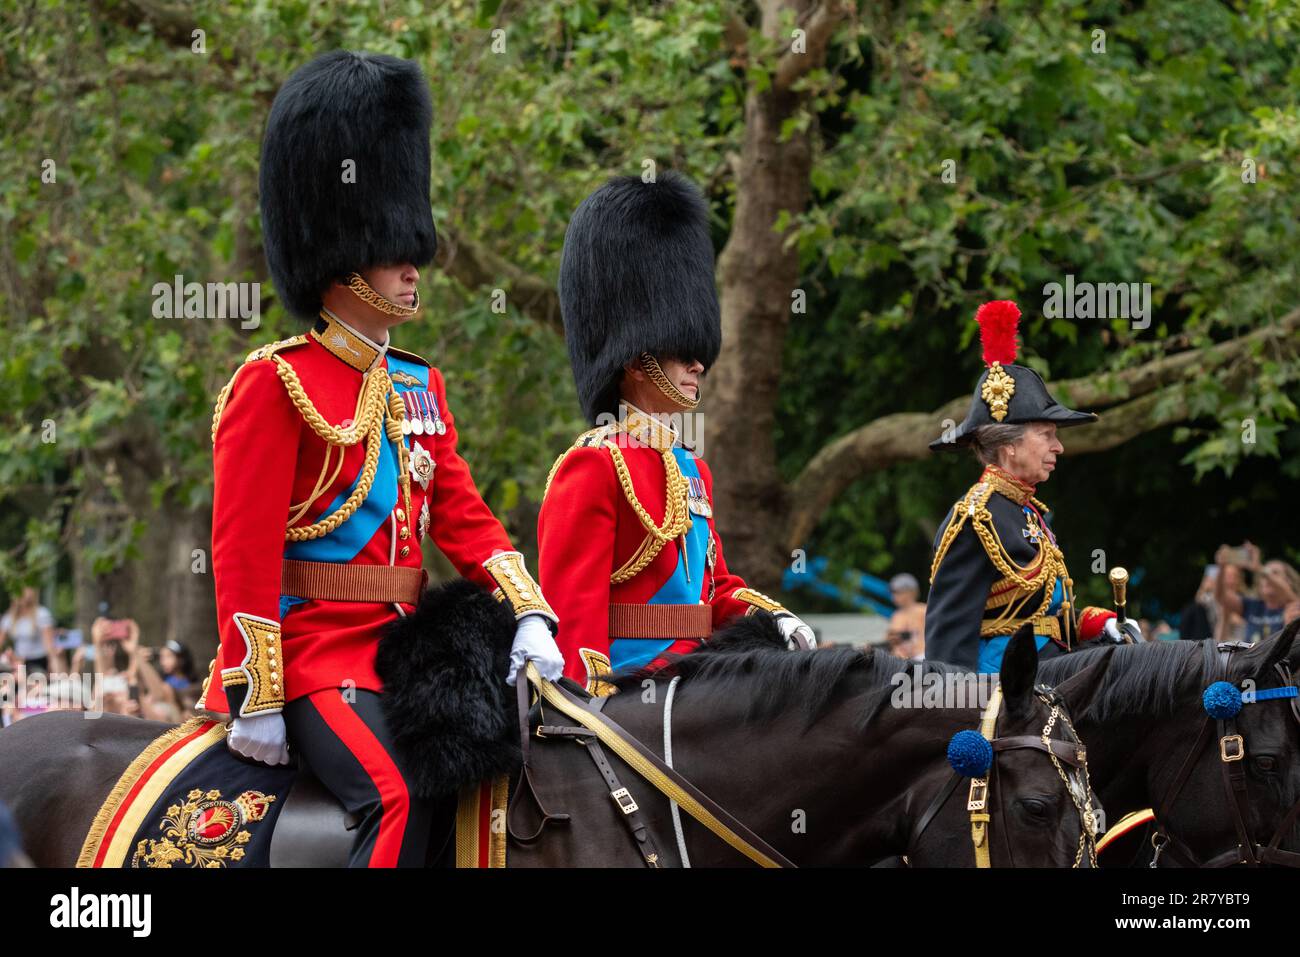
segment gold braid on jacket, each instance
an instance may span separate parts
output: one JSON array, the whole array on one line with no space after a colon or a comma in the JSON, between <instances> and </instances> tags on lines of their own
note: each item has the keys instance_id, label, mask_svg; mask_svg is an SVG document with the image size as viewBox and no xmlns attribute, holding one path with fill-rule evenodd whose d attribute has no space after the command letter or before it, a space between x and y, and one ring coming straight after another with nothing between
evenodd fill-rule
<instances>
[{"instance_id":1,"label":"gold braid on jacket","mask_svg":"<svg viewBox=\"0 0 1300 957\"><path fill-rule=\"evenodd\" d=\"M1062 637L1070 646L1075 631L1073 582L1069 575L1062 551L1045 531L1040 537L1040 548L1035 558L1025 566L1016 564L1001 541L988 506L989 497L1000 492L999 477L986 475L953 507L953 515L936 548L930 574L932 584L942 561L962 527L968 522L1001 578L994 584L985 607L987 611L1004 606L998 617L982 621L980 632L982 638L1013 634L1023 623L1043 618L1051 603L1058 577L1064 585L1064 597L1061 609L1066 632ZM1042 502L1030 496L1029 500L1041 511L1049 510ZM1029 605L1040 591L1042 596L1035 606Z\"/></svg>"},{"instance_id":2,"label":"gold braid on jacket","mask_svg":"<svg viewBox=\"0 0 1300 957\"><path fill-rule=\"evenodd\" d=\"M685 535L692 526L688 504L689 486L670 447L659 450L664 463L666 488L666 506L663 523L657 523L637 498L628 467L619 446L610 438L621 430L618 426L612 425L590 430L580 435L573 445L556 459L548 475L543 495L544 499L556 474L569 452L580 447L604 447L609 451L622 492L647 533L641 544L628 561L611 575L610 584L618 584L634 578L657 557L666 544Z\"/></svg>"},{"instance_id":3,"label":"gold braid on jacket","mask_svg":"<svg viewBox=\"0 0 1300 957\"><path fill-rule=\"evenodd\" d=\"M410 497L409 454L402 439L402 424L405 408L386 370L379 366L364 374L351 427L341 428L330 425L308 397L293 367L282 357L274 353L284 348L305 343L306 336L298 336L256 349L246 357L245 364L265 358L271 358L293 404L306 423L328 446L314 490L301 502L290 506L285 538L289 542L306 541L326 536L353 515L369 494L376 474L382 443L386 435L398 449L398 472L407 514L411 514ZM367 447L362 469L352 493L334 512L313 524L297 527L293 526L339 474L346 449L363 441ZM221 416L235 383L238 372L219 393L213 415L212 438L214 443ZM327 478L335 448L338 449L338 461Z\"/></svg>"}]
</instances>

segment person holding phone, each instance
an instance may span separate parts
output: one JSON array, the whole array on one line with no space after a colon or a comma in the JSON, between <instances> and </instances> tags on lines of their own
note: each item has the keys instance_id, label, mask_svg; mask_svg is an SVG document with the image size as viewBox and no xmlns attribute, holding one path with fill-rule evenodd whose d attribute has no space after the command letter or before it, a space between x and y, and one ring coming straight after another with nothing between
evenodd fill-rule
<instances>
[{"instance_id":1,"label":"person holding phone","mask_svg":"<svg viewBox=\"0 0 1300 957\"><path fill-rule=\"evenodd\" d=\"M1228 587L1223 574L1216 579L1215 597L1220 606L1229 614L1241 615L1245 622L1244 640L1253 643L1277 632L1289 621L1300 616L1300 574L1284 562L1275 560L1264 563L1258 546L1247 541L1237 548L1222 544L1216 552L1216 563L1221 567L1232 566L1254 574L1257 596L1249 596Z\"/></svg>"}]
</instances>

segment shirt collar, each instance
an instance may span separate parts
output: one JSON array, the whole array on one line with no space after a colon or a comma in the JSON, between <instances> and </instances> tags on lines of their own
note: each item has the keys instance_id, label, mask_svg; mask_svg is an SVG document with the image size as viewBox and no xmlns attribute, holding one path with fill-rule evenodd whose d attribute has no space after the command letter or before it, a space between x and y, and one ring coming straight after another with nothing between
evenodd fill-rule
<instances>
[{"instance_id":1,"label":"shirt collar","mask_svg":"<svg viewBox=\"0 0 1300 957\"><path fill-rule=\"evenodd\" d=\"M621 404L621 417L623 430L645 445L661 450L671 449L682 442L676 430L665 423L661 417L645 412L625 400Z\"/></svg>"},{"instance_id":2,"label":"shirt collar","mask_svg":"<svg viewBox=\"0 0 1300 957\"><path fill-rule=\"evenodd\" d=\"M375 342L345 322L327 308L322 308L320 316L310 334L329 352L356 370L365 373L381 364L390 344L390 335L386 330L383 344Z\"/></svg>"}]
</instances>

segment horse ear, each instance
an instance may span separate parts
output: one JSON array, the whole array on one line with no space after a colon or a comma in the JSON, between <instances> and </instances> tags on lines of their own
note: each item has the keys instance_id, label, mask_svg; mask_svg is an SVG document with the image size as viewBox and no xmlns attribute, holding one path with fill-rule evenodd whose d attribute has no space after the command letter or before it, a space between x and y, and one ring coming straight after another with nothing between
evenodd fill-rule
<instances>
[{"instance_id":1,"label":"horse ear","mask_svg":"<svg viewBox=\"0 0 1300 957\"><path fill-rule=\"evenodd\" d=\"M1077 716L1087 711L1099 690L1115 646L1107 646L1092 652L1093 661L1054 688L1062 696L1071 715Z\"/></svg>"},{"instance_id":2,"label":"horse ear","mask_svg":"<svg viewBox=\"0 0 1300 957\"><path fill-rule=\"evenodd\" d=\"M1000 681L1006 706L1012 710L1020 710L1027 705L1036 681L1038 665L1038 654L1032 627L1027 623L1019 628L1006 647L1000 668Z\"/></svg>"},{"instance_id":3,"label":"horse ear","mask_svg":"<svg viewBox=\"0 0 1300 957\"><path fill-rule=\"evenodd\" d=\"M1260 673L1269 672L1275 663L1285 660L1294 668L1300 658L1300 648L1295 647L1295 637L1300 628L1300 617L1285 626L1277 636L1271 639L1272 645L1269 649Z\"/></svg>"}]
</instances>

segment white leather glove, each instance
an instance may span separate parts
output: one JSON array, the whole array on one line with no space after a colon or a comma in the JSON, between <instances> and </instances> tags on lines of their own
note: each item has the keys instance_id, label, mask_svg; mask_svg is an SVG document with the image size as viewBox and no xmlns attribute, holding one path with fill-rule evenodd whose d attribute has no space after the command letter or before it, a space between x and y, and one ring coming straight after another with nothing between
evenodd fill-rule
<instances>
[{"instance_id":1,"label":"white leather glove","mask_svg":"<svg viewBox=\"0 0 1300 957\"><path fill-rule=\"evenodd\" d=\"M787 647L791 650L811 650L817 647L816 638L811 628L795 615L783 615L777 618L777 623L783 637L786 641Z\"/></svg>"},{"instance_id":2,"label":"white leather glove","mask_svg":"<svg viewBox=\"0 0 1300 957\"><path fill-rule=\"evenodd\" d=\"M1104 623L1103 632L1112 644L1142 643L1145 639L1138 624L1131 619L1126 619L1122 629L1118 624L1118 618L1110 618Z\"/></svg>"},{"instance_id":3,"label":"white leather glove","mask_svg":"<svg viewBox=\"0 0 1300 957\"><path fill-rule=\"evenodd\" d=\"M563 672L564 660L552 636L546 619L539 615L531 614L523 617L518 623L510 655L510 665L506 680L509 685L514 686L519 672L529 660L534 661L542 677L551 681L559 680Z\"/></svg>"},{"instance_id":4,"label":"white leather glove","mask_svg":"<svg viewBox=\"0 0 1300 957\"><path fill-rule=\"evenodd\" d=\"M289 760L286 729L282 715L277 712L235 718L227 736L227 745L233 751L241 755L269 765L287 764Z\"/></svg>"}]
</instances>

